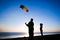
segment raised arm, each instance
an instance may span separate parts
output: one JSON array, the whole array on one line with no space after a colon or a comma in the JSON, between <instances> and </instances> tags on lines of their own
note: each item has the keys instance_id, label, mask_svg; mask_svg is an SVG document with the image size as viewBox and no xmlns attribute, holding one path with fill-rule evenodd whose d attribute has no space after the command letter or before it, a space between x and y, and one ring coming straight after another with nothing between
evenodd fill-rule
<instances>
[{"instance_id":1,"label":"raised arm","mask_svg":"<svg viewBox=\"0 0 60 40\"><path fill-rule=\"evenodd\" d=\"M26 27L27 26L29 25L25 23Z\"/></svg>"}]
</instances>

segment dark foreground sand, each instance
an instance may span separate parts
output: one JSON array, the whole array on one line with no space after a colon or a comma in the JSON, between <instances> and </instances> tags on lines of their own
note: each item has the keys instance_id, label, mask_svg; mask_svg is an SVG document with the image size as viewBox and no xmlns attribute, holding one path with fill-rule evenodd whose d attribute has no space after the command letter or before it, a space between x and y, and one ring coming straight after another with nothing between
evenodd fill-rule
<instances>
[{"instance_id":1,"label":"dark foreground sand","mask_svg":"<svg viewBox=\"0 0 60 40\"><path fill-rule=\"evenodd\" d=\"M34 40L60 40L60 34L56 34L52 35L44 35L43 37L39 36L34 36ZM28 40L28 37L25 37L21 38L16 38L4 39L5 40ZM0 39L0 40L4 40L2 39Z\"/></svg>"}]
</instances>

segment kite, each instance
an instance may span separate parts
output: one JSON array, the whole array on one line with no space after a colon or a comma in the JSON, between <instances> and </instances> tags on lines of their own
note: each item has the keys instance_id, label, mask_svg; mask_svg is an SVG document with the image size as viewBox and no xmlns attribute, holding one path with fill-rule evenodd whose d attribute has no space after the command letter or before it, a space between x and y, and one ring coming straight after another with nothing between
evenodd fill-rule
<instances>
[{"instance_id":1,"label":"kite","mask_svg":"<svg viewBox=\"0 0 60 40\"><path fill-rule=\"evenodd\" d=\"M28 9L28 8L23 5L20 5L20 8L24 10L26 12L30 11Z\"/></svg>"}]
</instances>

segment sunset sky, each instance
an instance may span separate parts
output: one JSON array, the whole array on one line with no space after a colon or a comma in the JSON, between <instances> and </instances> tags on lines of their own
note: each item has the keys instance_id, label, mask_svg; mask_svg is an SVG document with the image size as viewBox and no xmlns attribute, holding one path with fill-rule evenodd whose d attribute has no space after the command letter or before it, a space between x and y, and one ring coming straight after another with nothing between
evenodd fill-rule
<instances>
[{"instance_id":1,"label":"sunset sky","mask_svg":"<svg viewBox=\"0 0 60 40\"><path fill-rule=\"evenodd\" d=\"M34 20L33 19L34 23L34 30L35 32L39 32L40 25L38 24L43 23L43 31L46 32L60 32L60 2L57 0L52 1L54 0L47 1L43 0L42 1L40 0L0 0L0 32L28 32L28 28L25 24L26 21L28 23L32 17ZM20 8L19 9L20 5L23 5L27 7L29 11L30 12L26 12Z\"/></svg>"}]
</instances>

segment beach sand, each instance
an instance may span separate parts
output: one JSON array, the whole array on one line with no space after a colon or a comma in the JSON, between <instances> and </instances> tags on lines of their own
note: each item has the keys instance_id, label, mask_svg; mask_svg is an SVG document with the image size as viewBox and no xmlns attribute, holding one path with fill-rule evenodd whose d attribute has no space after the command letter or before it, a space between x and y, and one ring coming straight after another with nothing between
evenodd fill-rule
<instances>
[{"instance_id":1,"label":"beach sand","mask_svg":"<svg viewBox=\"0 0 60 40\"><path fill-rule=\"evenodd\" d=\"M51 35L44 35L43 37L41 36L34 36L34 40L60 40L60 34L55 34ZM4 39L0 39L1 40L28 40L29 37L20 37L18 38L12 38Z\"/></svg>"}]
</instances>

